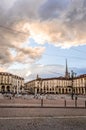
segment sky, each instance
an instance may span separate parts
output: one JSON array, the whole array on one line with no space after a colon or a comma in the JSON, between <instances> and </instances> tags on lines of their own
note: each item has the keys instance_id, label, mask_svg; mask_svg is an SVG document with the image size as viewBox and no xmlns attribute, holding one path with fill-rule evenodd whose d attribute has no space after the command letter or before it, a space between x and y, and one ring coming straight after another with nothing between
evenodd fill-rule
<instances>
[{"instance_id":1,"label":"sky","mask_svg":"<svg viewBox=\"0 0 86 130\"><path fill-rule=\"evenodd\" d=\"M0 1L0 71L3 72L7 72L15 74L25 78L26 81L32 80L32 79L36 78L36 75L39 74L39 76L44 78L48 77L52 77L63 76L65 72L65 62L67 58L68 67L69 71L73 70L77 75L84 74L86 73L86 0L2 0L4 1Z\"/></svg>"}]
</instances>

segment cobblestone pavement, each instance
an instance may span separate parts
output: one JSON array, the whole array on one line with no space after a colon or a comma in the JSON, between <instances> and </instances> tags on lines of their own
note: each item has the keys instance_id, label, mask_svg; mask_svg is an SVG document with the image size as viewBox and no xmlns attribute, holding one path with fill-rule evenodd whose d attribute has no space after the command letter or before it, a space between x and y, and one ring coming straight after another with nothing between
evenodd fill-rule
<instances>
[{"instance_id":1,"label":"cobblestone pavement","mask_svg":"<svg viewBox=\"0 0 86 130\"><path fill-rule=\"evenodd\" d=\"M75 109L61 108L63 109L57 108L0 108L0 130L85 130L86 128L86 109Z\"/></svg>"},{"instance_id":2,"label":"cobblestone pavement","mask_svg":"<svg viewBox=\"0 0 86 130\"><path fill-rule=\"evenodd\" d=\"M68 108L70 109L66 108L0 108L0 117L51 117L66 116L86 116L86 109L80 109L76 108L74 109Z\"/></svg>"},{"instance_id":3,"label":"cobblestone pavement","mask_svg":"<svg viewBox=\"0 0 86 130\"><path fill-rule=\"evenodd\" d=\"M86 108L50 108L14 108L1 108L0 106L0 130L85 130L86 128ZM4 99L0 99L0 105L2 104L6 105L13 104L17 105L16 104L30 105L33 104L40 106L40 99L23 99L19 98L15 99L10 99L6 98ZM58 106L56 105L64 106L64 99L62 98L63 99L53 100L44 100L44 105L47 106L45 105ZM85 99L78 99L78 106L85 106ZM73 106L75 105L75 101L74 100L72 101L69 99L67 99L67 106Z\"/></svg>"},{"instance_id":4,"label":"cobblestone pavement","mask_svg":"<svg viewBox=\"0 0 86 130\"><path fill-rule=\"evenodd\" d=\"M56 118L31 118L33 119L29 118L31 119L4 119L0 120L0 130L85 130L86 128L86 118L58 118L60 119Z\"/></svg>"}]
</instances>

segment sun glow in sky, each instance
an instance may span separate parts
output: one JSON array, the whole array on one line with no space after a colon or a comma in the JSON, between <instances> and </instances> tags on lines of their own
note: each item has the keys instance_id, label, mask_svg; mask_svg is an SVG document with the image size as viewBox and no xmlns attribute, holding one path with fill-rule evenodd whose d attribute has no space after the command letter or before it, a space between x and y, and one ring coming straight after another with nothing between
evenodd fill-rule
<instances>
[{"instance_id":1,"label":"sun glow in sky","mask_svg":"<svg viewBox=\"0 0 86 130\"><path fill-rule=\"evenodd\" d=\"M86 73L86 39L86 0L2 0L4 1L0 1L0 71L6 71L12 73L17 74L23 77L27 80L29 80L35 78L38 73L41 77L55 77L59 75L64 75L65 69L65 61L67 58L68 62L69 70L73 69L77 74L79 74Z\"/></svg>"}]
</instances>

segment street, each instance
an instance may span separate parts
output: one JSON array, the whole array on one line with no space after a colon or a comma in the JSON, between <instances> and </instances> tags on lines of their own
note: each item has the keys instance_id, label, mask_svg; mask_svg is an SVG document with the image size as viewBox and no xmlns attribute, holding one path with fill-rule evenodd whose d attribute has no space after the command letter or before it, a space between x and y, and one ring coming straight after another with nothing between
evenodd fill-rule
<instances>
[{"instance_id":1,"label":"street","mask_svg":"<svg viewBox=\"0 0 86 130\"><path fill-rule=\"evenodd\" d=\"M22 119L23 118L15 119L16 118L12 119L0 119L0 130L85 130L86 128L86 118L81 118L83 117L79 118L59 118L47 117L43 118L44 117L40 118L32 118L24 119L26 118Z\"/></svg>"},{"instance_id":2,"label":"street","mask_svg":"<svg viewBox=\"0 0 86 130\"><path fill-rule=\"evenodd\" d=\"M66 98L66 107L64 107L64 98L62 97L63 98L53 99L44 99L43 102L43 107L41 107L41 100L32 98L31 99L23 98L12 98L14 99L4 98L0 99L0 130L85 130L86 126L86 108L84 107L85 105L85 98L82 98L78 99L78 107L75 107L75 100L72 101L72 100L68 98L70 97ZM61 106L60 108L58 107Z\"/></svg>"},{"instance_id":3,"label":"street","mask_svg":"<svg viewBox=\"0 0 86 130\"><path fill-rule=\"evenodd\" d=\"M86 109L80 109L74 108L76 109L68 108L70 109L66 108L0 108L0 130L85 130L86 126Z\"/></svg>"}]
</instances>

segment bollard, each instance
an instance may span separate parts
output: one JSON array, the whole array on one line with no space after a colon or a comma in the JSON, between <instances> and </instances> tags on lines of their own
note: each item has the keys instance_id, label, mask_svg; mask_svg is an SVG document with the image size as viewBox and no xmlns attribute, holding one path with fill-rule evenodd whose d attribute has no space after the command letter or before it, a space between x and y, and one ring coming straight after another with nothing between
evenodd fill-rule
<instances>
[{"instance_id":1,"label":"bollard","mask_svg":"<svg viewBox=\"0 0 86 130\"><path fill-rule=\"evenodd\" d=\"M64 107L66 107L66 100L64 100Z\"/></svg>"},{"instance_id":2,"label":"bollard","mask_svg":"<svg viewBox=\"0 0 86 130\"><path fill-rule=\"evenodd\" d=\"M43 97L41 100L41 107L43 107Z\"/></svg>"},{"instance_id":3,"label":"bollard","mask_svg":"<svg viewBox=\"0 0 86 130\"><path fill-rule=\"evenodd\" d=\"M86 100L85 102L85 109L86 107Z\"/></svg>"},{"instance_id":4,"label":"bollard","mask_svg":"<svg viewBox=\"0 0 86 130\"><path fill-rule=\"evenodd\" d=\"M75 107L77 107L77 97L75 97Z\"/></svg>"}]
</instances>

